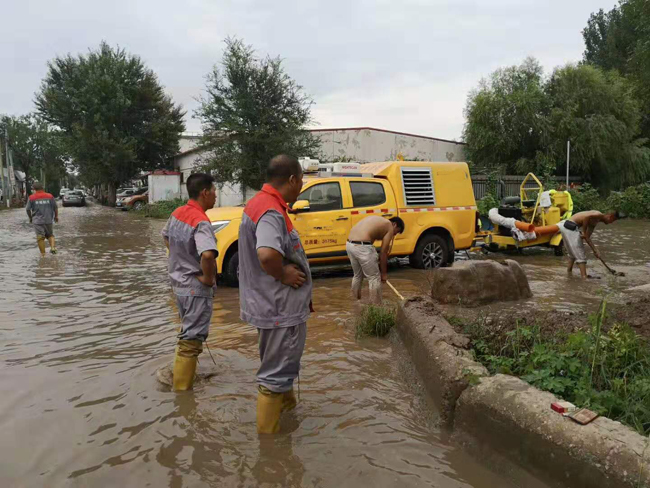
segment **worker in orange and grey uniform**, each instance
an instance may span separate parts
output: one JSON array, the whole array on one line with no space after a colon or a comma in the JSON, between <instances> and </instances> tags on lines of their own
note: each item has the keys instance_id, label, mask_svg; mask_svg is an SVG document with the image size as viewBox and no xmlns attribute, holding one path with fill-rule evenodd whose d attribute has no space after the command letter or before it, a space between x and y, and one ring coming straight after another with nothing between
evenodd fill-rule
<instances>
[{"instance_id":1,"label":"worker in orange and grey uniform","mask_svg":"<svg viewBox=\"0 0 650 488\"><path fill-rule=\"evenodd\" d=\"M281 412L293 409L296 405L293 384L299 373L301 359L305 345L307 328L306 323L311 310L312 283L308 261L298 234L288 215L288 204L295 202L302 189L302 169L297 158L281 154L270 161L267 173L268 183L246 204L239 232L239 274L241 319L258 329L259 351L261 362L257 375L258 390L257 409L257 431L261 434L278 433Z\"/></svg>"},{"instance_id":2,"label":"worker in orange and grey uniform","mask_svg":"<svg viewBox=\"0 0 650 488\"><path fill-rule=\"evenodd\" d=\"M178 337L173 369L173 389L179 391L192 389L197 365L197 359L203 348L203 342L207 339L213 310L213 301L216 279L216 269L217 245L210 221L205 212L214 206L216 199L216 190L213 177L207 174L197 173L189 176L186 183L187 191L190 198L187 204L176 209L169 218L162 232L165 243L169 251L168 271L181 319L181 327Z\"/></svg>"},{"instance_id":3,"label":"worker in orange and grey uniform","mask_svg":"<svg viewBox=\"0 0 650 488\"><path fill-rule=\"evenodd\" d=\"M51 194L44 192L43 185L36 181L33 185L34 193L29 196L26 208L30 223L33 224L37 238L37 244L42 256L46 254L45 239L49 241L50 247L50 251L53 255L57 253L53 228L53 222L58 222L58 207L54 198Z\"/></svg>"}]
</instances>

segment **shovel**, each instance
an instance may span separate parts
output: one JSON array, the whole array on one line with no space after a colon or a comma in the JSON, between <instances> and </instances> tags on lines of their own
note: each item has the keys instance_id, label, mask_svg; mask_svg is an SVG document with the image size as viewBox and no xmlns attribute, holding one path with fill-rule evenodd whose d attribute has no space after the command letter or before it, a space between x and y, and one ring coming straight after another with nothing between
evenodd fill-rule
<instances>
[{"instance_id":1,"label":"shovel","mask_svg":"<svg viewBox=\"0 0 650 488\"><path fill-rule=\"evenodd\" d=\"M608 266L594 247L591 242L587 241L587 242L591 248L594 253L605 267L612 275L622 277L626 275L624 274L626 273L617 271Z\"/></svg>"}]
</instances>

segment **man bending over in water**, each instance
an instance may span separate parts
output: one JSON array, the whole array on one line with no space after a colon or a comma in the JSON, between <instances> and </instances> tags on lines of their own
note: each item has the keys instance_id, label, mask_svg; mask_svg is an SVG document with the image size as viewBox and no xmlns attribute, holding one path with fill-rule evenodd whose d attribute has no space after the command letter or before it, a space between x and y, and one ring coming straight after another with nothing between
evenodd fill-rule
<instances>
[{"instance_id":1,"label":"man bending over in water","mask_svg":"<svg viewBox=\"0 0 650 488\"><path fill-rule=\"evenodd\" d=\"M364 276L369 280L370 300L374 303L381 303L381 282L387 281L387 263L394 236L404 231L404 222L398 217L394 217L389 220L378 216L370 216L360 221L351 229L346 246L346 250L352 265L354 273L352 284L352 296L357 299L361 299L361 288ZM374 241L382 241L379 257L373 245Z\"/></svg>"},{"instance_id":2,"label":"man bending over in water","mask_svg":"<svg viewBox=\"0 0 650 488\"><path fill-rule=\"evenodd\" d=\"M568 273L572 273L574 264L578 264L582 278L587 279L586 263L587 263L583 240L587 241L594 251L596 258L601 259L598 251L591 240L591 236L597 224L601 222L607 225L619 219L619 212L613 212L604 215L598 211L584 211L574 215L568 220L563 221L558 224L569 256Z\"/></svg>"}]
</instances>

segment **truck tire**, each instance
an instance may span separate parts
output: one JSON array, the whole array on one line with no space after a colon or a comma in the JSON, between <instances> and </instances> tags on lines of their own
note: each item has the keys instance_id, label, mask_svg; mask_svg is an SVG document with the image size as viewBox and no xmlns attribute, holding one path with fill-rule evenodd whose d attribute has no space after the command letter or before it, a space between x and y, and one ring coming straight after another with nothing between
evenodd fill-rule
<instances>
[{"instance_id":1,"label":"truck tire","mask_svg":"<svg viewBox=\"0 0 650 488\"><path fill-rule=\"evenodd\" d=\"M423 237L418 244L413 254L409 255L409 260L412 267L420 269L428 269L444 267L450 262L448 246L444 238L435 234L430 234Z\"/></svg>"},{"instance_id":2,"label":"truck tire","mask_svg":"<svg viewBox=\"0 0 650 488\"><path fill-rule=\"evenodd\" d=\"M235 251L228 259L224 264L223 269L222 277L226 285L232 287L239 287L239 264L238 251Z\"/></svg>"},{"instance_id":3,"label":"truck tire","mask_svg":"<svg viewBox=\"0 0 650 488\"><path fill-rule=\"evenodd\" d=\"M564 256L565 252L564 243L562 240L559 245L555 246L552 246L554 251L555 256L561 257Z\"/></svg>"}]
</instances>

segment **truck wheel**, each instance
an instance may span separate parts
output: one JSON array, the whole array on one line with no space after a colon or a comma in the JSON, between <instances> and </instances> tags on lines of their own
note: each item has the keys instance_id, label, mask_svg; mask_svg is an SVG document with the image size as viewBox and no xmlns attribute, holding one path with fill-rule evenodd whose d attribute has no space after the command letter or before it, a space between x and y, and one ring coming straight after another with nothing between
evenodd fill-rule
<instances>
[{"instance_id":1,"label":"truck wheel","mask_svg":"<svg viewBox=\"0 0 650 488\"><path fill-rule=\"evenodd\" d=\"M235 287L239 287L239 264L238 251L235 251L224 265L223 270L223 277L224 281L227 286Z\"/></svg>"},{"instance_id":2,"label":"truck wheel","mask_svg":"<svg viewBox=\"0 0 650 488\"><path fill-rule=\"evenodd\" d=\"M449 253L447 244L444 238L438 235L432 234L422 238L414 252L409 258L411 266L420 269L429 269L443 267L449 263Z\"/></svg>"},{"instance_id":3,"label":"truck wheel","mask_svg":"<svg viewBox=\"0 0 650 488\"><path fill-rule=\"evenodd\" d=\"M555 256L561 257L564 256L565 252L565 250L563 241L557 246L553 246L553 248Z\"/></svg>"}]
</instances>

